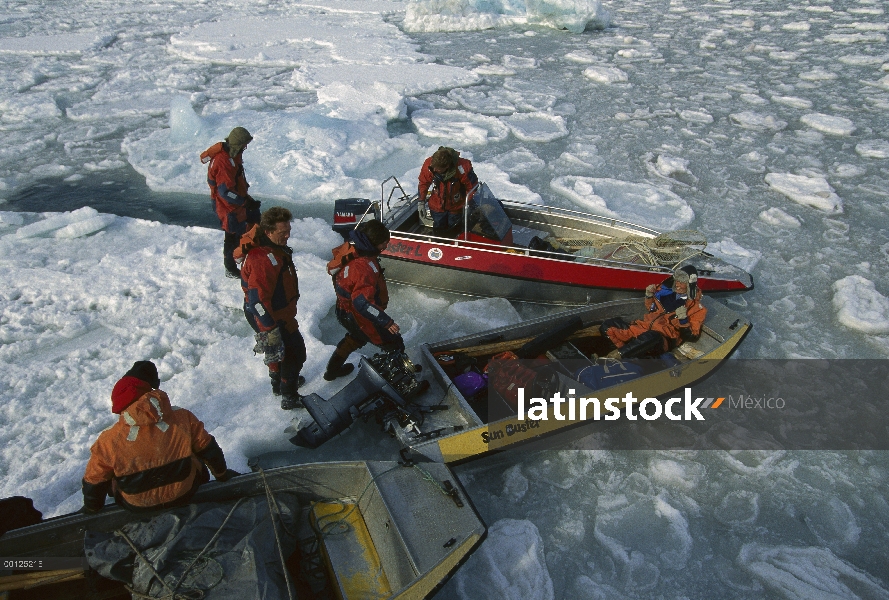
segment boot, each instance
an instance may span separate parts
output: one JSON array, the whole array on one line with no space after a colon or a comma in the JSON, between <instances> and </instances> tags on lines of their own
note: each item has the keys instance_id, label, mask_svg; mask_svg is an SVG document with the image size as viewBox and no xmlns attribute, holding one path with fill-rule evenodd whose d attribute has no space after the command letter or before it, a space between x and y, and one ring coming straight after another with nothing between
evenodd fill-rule
<instances>
[{"instance_id":1,"label":"boot","mask_svg":"<svg viewBox=\"0 0 889 600\"><path fill-rule=\"evenodd\" d=\"M290 410L303 407L302 397L298 392L299 387L305 383L305 378L299 375L296 381L286 381L282 380L280 386L281 398L281 408L284 410Z\"/></svg>"},{"instance_id":2,"label":"boot","mask_svg":"<svg viewBox=\"0 0 889 600\"><path fill-rule=\"evenodd\" d=\"M354 370L354 364L344 364L349 355L343 356L335 350L328 363L323 378L327 381L332 381L340 377L346 376Z\"/></svg>"},{"instance_id":3,"label":"boot","mask_svg":"<svg viewBox=\"0 0 889 600\"><path fill-rule=\"evenodd\" d=\"M272 391L275 396L281 396L281 381L280 372L276 371L269 371L269 375L271 382Z\"/></svg>"}]
</instances>

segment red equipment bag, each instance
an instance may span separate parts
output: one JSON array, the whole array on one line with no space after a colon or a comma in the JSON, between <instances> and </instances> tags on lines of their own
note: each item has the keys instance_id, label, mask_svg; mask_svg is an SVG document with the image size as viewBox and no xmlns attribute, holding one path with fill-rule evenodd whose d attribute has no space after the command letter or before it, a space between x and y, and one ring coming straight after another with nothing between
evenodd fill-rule
<instances>
[{"instance_id":1,"label":"red equipment bag","mask_svg":"<svg viewBox=\"0 0 889 600\"><path fill-rule=\"evenodd\" d=\"M528 361L520 361L515 353L508 351L493 356L485 369L488 375L488 381L489 389L495 390L513 409L517 411L518 388L525 388L525 399L531 397L531 389L537 376L537 372L528 366Z\"/></svg>"}]
</instances>

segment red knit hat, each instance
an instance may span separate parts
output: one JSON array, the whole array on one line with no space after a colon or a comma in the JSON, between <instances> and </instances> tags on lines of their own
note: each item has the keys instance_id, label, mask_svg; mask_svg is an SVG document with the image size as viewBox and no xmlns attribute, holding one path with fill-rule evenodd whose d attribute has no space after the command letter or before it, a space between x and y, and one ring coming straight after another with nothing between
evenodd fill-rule
<instances>
[{"instance_id":1,"label":"red knit hat","mask_svg":"<svg viewBox=\"0 0 889 600\"><path fill-rule=\"evenodd\" d=\"M133 366L115 385L111 393L112 407L112 412L116 414L120 413L147 392L159 387L159 379L156 367L151 361L137 361Z\"/></svg>"}]
</instances>

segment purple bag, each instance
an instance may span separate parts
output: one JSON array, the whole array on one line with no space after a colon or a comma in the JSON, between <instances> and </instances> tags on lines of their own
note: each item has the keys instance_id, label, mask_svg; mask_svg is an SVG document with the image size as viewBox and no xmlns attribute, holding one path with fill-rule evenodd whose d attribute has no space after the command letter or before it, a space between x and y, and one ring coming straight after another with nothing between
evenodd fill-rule
<instances>
[{"instance_id":1,"label":"purple bag","mask_svg":"<svg viewBox=\"0 0 889 600\"><path fill-rule=\"evenodd\" d=\"M483 390L487 387L487 376L473 371L469 371L453 378L453 381L459 392L467 399L471 398Z\"/></svg>"}]
</instances>

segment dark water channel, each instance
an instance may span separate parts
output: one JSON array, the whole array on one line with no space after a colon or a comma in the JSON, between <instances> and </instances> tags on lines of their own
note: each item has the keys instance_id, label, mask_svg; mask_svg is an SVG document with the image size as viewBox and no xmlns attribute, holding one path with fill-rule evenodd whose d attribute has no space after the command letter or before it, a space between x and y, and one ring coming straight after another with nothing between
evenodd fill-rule
<instances>
[{"instance_id":1,"label":"dark water channel","mask_svg":"<svg viewBox=\"0 0 889 600\"><path fill-rule=\"evenodd\" d=\"M17 190L0 206L0 210L19 212L69 212L88 206L102 213L149 220L172 225L219 228L219 221L215 214L208 192L204 194L157 192L150 189L141 175L131 168L127 168L89 175L75 181L69 181L59 178L47 178ZM290 203L282 203L293 211L296 218L317 217L332 222L332 207L325 204L294 205ZM255 193L255 197L263 202L264 209L275 205L275 199L263 199L260 193Z\"/></svg>"}]
</instances>

